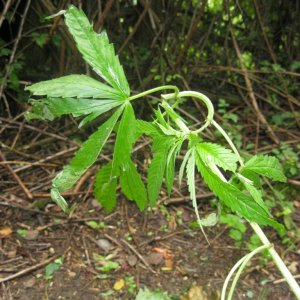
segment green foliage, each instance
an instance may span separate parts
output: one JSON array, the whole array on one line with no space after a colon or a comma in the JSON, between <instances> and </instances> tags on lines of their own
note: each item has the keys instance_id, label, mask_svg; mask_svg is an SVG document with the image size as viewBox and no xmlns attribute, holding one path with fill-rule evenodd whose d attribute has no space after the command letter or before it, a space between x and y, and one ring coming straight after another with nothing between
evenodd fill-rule
<instances>
[{"instance_id":1,"label":"green foliage","mask_svg":"<svg viewBox=\"0 0 300 300\"><path fill-rule=\"evenodd\" d=\"M45 274L44 276L46 280L50 280L53 279L54 274L60 269L63 264L64 259L63 257L59 257L53 262L49 264L45 267Z\"/></svg>"},{"instance_id":2,"label":"green foliage","mask_svg":"<svg viewBox=\"0 0 300 300\"><path fill-rule=\"evenodd\" d=\"M112 177L112 162L109 163L105 165L97 172L96 177L94 189L94 193L96 198L107 211L112 211L116 204L116 195L117 183L117 179L116 177Z\"/></svg>"},{"instance_id":3,"label":"green foliage","mask_svg":"<svg viewBox=\"0 0 300 300\"><path fill-rule=\"evenodd\" d=\"M170 137L157 136L153 141L152 150L153 154L153 158L149 166L148 174L147 178L148 186L147 185L148 191L149 203L152 208L155 204L159 194L163 180L166 164L169 149L173 144L173 139Z\"/></svg>"},{"instance_id":4,"label":"green foliage","mask_svg":"<svg viewBox=\"0 0 300 300\"><path fill-rule=\"evenodd\" d=\"M160 291L161 290L151 291L146 288L144 289L140 289L135 299L136 300L169 300L173 299L168 295L168 293Z\"/></svg>"},{"instance_id":5,"label":"green foliage","mask_svg":"<svg viewBox=\"0 0 300 300\"><path fill-rule=\"evenodd\" d=\"M77 181L96 160L100 153L102 148L106 142L114 127L122 111L122 107L113 114L111 118L107 120L104 124L100 126L96 132L91 135L87 141L83 143L81 147L77 152L69 164L70 165L65 166L61 172L55 177L52 183L52 196L53 200L57 202L65 211L67 207L67 204L61 196L57 196L57 192L62 192L71 188Z\"/></svg>"},{"instance_id":6,"label":"green foliage","mask_svg":"<svg viewBox=\"0 0 300 300\"><path fill-rule=\"evenodd\" d=\"M202 160L199 154L196 157L196 164L200 173L209 187L220 199L225 205L229 207L236 212L241 216L245 217L247 220L259 223L260 224L271 225L278 228L282 226L270 218L268 213L261 208L250 196L244 193L237 188L233 184L225 182L218 177Z\"/></svg>"},{"instance_id":7,"label":"green foliage","mask_svg":"<svg viewBox=\"0 0 300 300\"><path fill-rule=\"evenodd\" d=\"M129 86L122 67L117 56L115 54L114 48L112 44L110 44L106 33L104 32L98 34L93 31L92 25L82 11L71 5L65 14L65 21L69 30L76 42L78 49L87 63L92 66L95 72L100 76L116 90L117 90L119 95L122 99L126 99L130 93Z\"/></svg>"},{"instance_id":8,"label":"green foliage","mask_svg":"<svg viewBox=\"0 0 300 300\"><path fill-rule=\"evenodd\" d=\"M201 159L207 164L211 162L222 168L226 171L227 170L234 172L236 171L238 158L236 154L235 154L230 150L225 148L220 145L211 143L199 143L197 146L197 152Z\"/></svg>"},{"instance_id":9,"label":"green foliage","mask_svg":"<svg viewBox=\"0 0 300 300\"><path fill-rule=\"evenodd\" d=\"M264 155L255 155L248 161L246 163L242 170L251 171L259 175L261 175L277 181L286 182L286 178L282 170L282 168L277 158L270 156Z\"/></svg>"},{"instance_id":10,"label":"green foliage","mask_svg":"<svg viewBox=\"0 0 300 300\"><path fill-rule=\"evenodd\" d=\"M77 75L73 74L75 75L70 75L51 80L40 82L27 87L24 89L30 91L34 95L38 96L57 97L68 98L66 97L86 98L109 99L123 100L123 98L118 95L118 90L117 90L90 77L85 75Z\"/></svg>"},{"instance_id":11,"label":"green foliage","mask_svg":"<svg viewBox=\"0 0 300 300\"><path fill-rule=\"evenodd\" d=\"M148 200L151 207L155 206L164 178L169 195L175 178L175 163L183 145L186 141L188 148L179 171L179 183L186 174L190 195L196 212L199 225L202 226L197 208L195 188L195 172L196 166L208 186L223 203L233 211L251 221L280 228L279 224L272 219L266 205L263 201L259 181L259 176L265 176L271 179L282 181L286 179L276 158L269 156L255 156L237 171L238 158L236 154L220 145L202 141L197 132L190 131L182 117L173 108L180 103L182 97L177 96L172 107L164 100L154 112L156 119L152 122L136 120L134 111L130 101L138 97L130 98L129 86L122 67L117 56L105 33L97 34L92 30L92 26L82 11L72 6L65 12L66 23L83 57L103 79L106 84L100 82L85 75L71 75L31 85L27 88L33 95L47 97L43 99L30 101L34 110L26 115L28 119L52 119L67 114L71 114L75 117L85 116L80 125L84 125L103 113L114 109L119 106L108 120L99 127L80 148L70 162L54 179L51 192L52 198L67 212L67 204L60 193L71 188L82 175L96 160L114 128L116 132L113 160L100 168L96 175L94 191L95 196L106 210L111 211L116 205L117 199L116 195L118 183L120 183L121 190L129 200L134 201L140 209L145 209ZM131 156L132 148L138 138L143 134L151 137L152 143L151 149L153 156L147 173L147 191ZM228 183L218 167L222 168L230 178ZM228 106L225 102L224 109Z\"/></svg>"}]
</instances>

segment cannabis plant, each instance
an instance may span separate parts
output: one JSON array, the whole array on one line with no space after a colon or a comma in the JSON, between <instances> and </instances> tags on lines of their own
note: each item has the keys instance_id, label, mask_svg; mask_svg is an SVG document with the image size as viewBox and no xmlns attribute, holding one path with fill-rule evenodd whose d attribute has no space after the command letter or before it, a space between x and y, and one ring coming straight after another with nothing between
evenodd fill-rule
<instances>
[{"instance_id":1,"label":"cannabis plant","mask_svg":"<svg viewBox=\"0 0 300 300\"><path fill-rule=\"evenodd\" d=\"M70 75L34 84L25 88L34 96L42 96L38 99L31 99L32 110L26 114L27 120L35 119L52 120L63 115L70 114L81 119L79 127L86 125L105 113L110 116L81 146L73 158L52 181L51 197L64 211L68 212L68 205L61 193L71 188L96 160L114 130L116 134L112 161L101 166L96 175L94 190L95 196L104 208L109 211L113 210L117 201L117 188L119 184L124 195L142 210L148 205L155 207L163 181L169 194L171 192L175 177L175 162L181 152L186 151L178 173L179 183L185 176L194 209L201 229L203 224L198 213L195 189L195 173L199 172L206 184L225 206L247 220L261 239L263 246L246 256L234 267L233 271L240 267L239 273L251 257L263 249L267 248L282 273L300 300L300 288L262 231L258 224L271 226L281 230L282 225L273 219L262 198L261 176L277 181L285 182L286 178L277 159L266 155L257 155L244 162L229 136L214 119L214 109L210 100L202 93L191 91L180 91L174 86L162 86L131 96L129 85L118 57L105 32L97 34L83 12L72 5L67 10L59 13L64 14L66 24L77 45L79 51L84 59L103 80L99 81L85 75ZM192 97L204 103L208 112L204 123L198 130L190 130L186 122L175 110L181 99ZM148 169L146 187L131 156L133 146L142 135L148 136L152 142L152 159ZM162 95L162 100L153 111L153 122L136 119L132 102L152 93L166 90L172 93ZM204 140L202 133L208 126L212 126L221 133L231 148ZM225 299L225 288L222 297ZM225 284L226 288L230 276ZM170 99L174 104L170 105Z\"/></svg>"}]
</instances>

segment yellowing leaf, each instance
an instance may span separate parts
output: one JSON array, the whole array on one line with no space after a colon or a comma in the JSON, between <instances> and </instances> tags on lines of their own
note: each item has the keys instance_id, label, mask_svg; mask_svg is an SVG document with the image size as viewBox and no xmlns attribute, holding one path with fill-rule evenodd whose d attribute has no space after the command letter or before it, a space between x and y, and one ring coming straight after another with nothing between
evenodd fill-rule
<instances>
[{"instance_id":1,"label":"yellowing leaf","mask_svg":"<svg viewBox=\"0 0 300 300\"><path fill-rule=\"evenodd\" d=\"M118 291L124 288L125 284L125 280L124 279L121 279L117 280L114 284L113 289L117 291Z\"/></svg>"}]
</instances>

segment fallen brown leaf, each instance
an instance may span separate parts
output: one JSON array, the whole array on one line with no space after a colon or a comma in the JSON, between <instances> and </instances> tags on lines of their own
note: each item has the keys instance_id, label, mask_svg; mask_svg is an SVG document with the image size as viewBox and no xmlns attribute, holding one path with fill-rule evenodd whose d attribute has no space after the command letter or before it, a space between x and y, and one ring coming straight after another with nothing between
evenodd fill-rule
<instances>
[{"instance_id":1,"label":"fallen brown leaf","mask_svg":"<svg viewBox=\"0 0 300 300\"><path fill-rule=\"evenodd\" d=\"M0 239L5 238L12 234L13 231L12 230L10 227L4 227L0 229Z\"/></svg>"}]
</instances>

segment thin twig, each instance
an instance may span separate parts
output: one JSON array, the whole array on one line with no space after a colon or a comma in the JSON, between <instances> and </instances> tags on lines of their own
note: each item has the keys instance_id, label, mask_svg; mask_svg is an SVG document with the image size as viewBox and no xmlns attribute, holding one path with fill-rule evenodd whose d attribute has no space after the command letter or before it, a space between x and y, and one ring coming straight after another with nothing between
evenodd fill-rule
<instances>
[{"instance_id":1,"label":"thin twig","mask_svg":"<svg viewBox=\"0 0 300 300\"><path fill-rule=\"evenodd\" d=\"M158 273L154 270L153 270L149 264L141 254L131 245L125 240L123 239L120 240L137 256L150 271L155 274Z\"/></svg>"},{"instance_id":2,"label":"thin twig","mask_svg":"<svg viewBox=\"0 0 300 300\"><path fill-rule=\"evenodd\" d=\"M29 199L32 199L33 197L29 190L28 189L25 185L20 178L9 164L4 164L4 167L10 172L17 182L18 184ZM1 160L6 161L5 157L4 156L0 150L0 156Z\"/></svg>"},{"instance_id":3,"label":"thin twig","mask_svg":"<svg viewBox=\"0 0 300 300\"><path fill-rule=\"evenodd\" d=\"M56 259L61 255L59 254L60 255L56 255L46 260L45 260L38 264L25 269L18 272L7 277L0 279L0 283L2 283L25 275L42 267L48 264Z\"/></svg>"}]
</instances>

